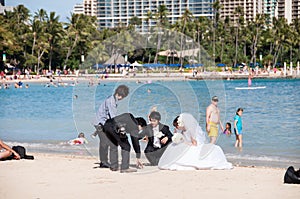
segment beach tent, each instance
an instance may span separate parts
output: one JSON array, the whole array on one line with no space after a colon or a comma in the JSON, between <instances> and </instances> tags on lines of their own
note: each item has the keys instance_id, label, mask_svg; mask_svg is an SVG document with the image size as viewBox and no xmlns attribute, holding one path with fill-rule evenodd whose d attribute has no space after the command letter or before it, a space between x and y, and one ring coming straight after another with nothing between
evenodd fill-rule
<instances>
[{"instance_id":1,"label":"beach tent","mask_svg":"<svg viewBox=\"0 0 300 199\"><path fill-rule=\"evenodd\" d=\"M126 64L125 58L120 54L116 53L117 54L113 54L103 65L115 65L122 64Z\"/></svg>"},{"instance_id":2,"label":"beach tent","mask_svg":"<svg viewBox=\"0 0 300 199\"><path fill-rule=\"evenodd\" d=\"M144 64L139 64L136 60L134 63L130 64L130 66L137 67L142 67L143 65Z\"/></svg>"},{"instance_id":3,"label":"beach tent","mask_svg":"<svg viewBox=\"0 0 300 199\"><path fill-rule=\"evenodd\" d=\"M176 50L172 50L168 49L169 50L162 51L158 53L158 55L163 56L173 57L177 57L177 51Z\"/></svg>"}]
</instances>

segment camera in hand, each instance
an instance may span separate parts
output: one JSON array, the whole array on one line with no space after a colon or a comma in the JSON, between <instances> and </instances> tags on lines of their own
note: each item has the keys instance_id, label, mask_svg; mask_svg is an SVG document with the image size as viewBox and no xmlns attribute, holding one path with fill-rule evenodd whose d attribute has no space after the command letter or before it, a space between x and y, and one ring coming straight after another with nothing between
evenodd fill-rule
<instances>
[{"instance_id":1,"label":"camera in hand","mask_svg":"<svg viewBox=\"0 0 300 199\"><path fill-rule=\"evenodd\" d=\"M118 125L118 132L120 136L120 138L127 138L126 133L125 124L122 124Z\"/></svg>"}]
</instances>

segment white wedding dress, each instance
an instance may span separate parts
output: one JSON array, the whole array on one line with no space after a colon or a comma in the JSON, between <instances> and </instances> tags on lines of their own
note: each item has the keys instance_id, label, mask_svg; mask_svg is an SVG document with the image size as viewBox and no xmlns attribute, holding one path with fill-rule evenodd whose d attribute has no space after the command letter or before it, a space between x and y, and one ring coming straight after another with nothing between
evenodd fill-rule
<instances>
[{"instance_id":1,"label":"white wedding dress","mask_svg":"<svg viewBox=\"0 0 300 199\"><path fill-rule=\"evenodd\" d=\"M191 114L187 113L181 113L180 117L184 126L185 130L181 132L184 138L184 141L180 143L171 143L167 148L159 161L158 166L160 169L171 170L184 170L207 169L232 169L232 164L227 161L222 149L218 146L213 144L207 144L206 141L207 140L206 135L202 130L195 118ZM197 141L197 146L191 146L191 137Z\"/></svg>"}]
</instances>

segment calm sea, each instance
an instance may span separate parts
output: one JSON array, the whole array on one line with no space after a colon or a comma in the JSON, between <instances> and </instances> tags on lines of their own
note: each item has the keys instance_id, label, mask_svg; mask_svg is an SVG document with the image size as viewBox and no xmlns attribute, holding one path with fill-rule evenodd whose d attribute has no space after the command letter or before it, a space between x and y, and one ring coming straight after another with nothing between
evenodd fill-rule
<instances>
[{"instance_id":1,"label":"calm sea","mask_svg":"<svg viewBox=\"0 0 300 199\"><path fill-rule=\"evenodd\" d=\"M247 87L247 80L217 81L176 81L128 82L102 82L98 85L90 86L84 81L73 87L46 87L41 84L30 84L29 88L17 89L13 88L0 90L0 138L10 145L22 144L30 152L68 153L92 156L98 159L98 139L91 139L90 134L94 131L93 124L95 120L95 113L99 105L108 95L112 94L117 85L124 84L130 87L130 95L119 103L119 113L130 112L137 116L141 116L146 118L152 106L156 106L162 117L162 123L168 124L173 131L172 122L175 117L182 112L189 112L198 120L202 128L205 126L205 109L210 104L210 100L213 95L218 95L222 123L232 122L237 108L242 107L244 111L242 118L244 126L244 133L243 138L244 146L241 152L234 147L235 136L228 137L222 134L218 137L217 144L221 146L229 160L235 164L280 167L294 166L300 168L300 80L254 80L251 87L266 87L261 89L241 90L235 88L240 87ZM78 132L84 132L89 142L86 146L69 146L63 143L78 136Z\"/></svg>"}]
</instances>

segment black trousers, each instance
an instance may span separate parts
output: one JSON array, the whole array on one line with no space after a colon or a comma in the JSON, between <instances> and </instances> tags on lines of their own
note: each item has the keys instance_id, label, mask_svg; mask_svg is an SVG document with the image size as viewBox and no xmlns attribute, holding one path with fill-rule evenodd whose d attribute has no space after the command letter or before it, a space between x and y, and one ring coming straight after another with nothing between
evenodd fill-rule
<instances>
[{"instance_id":1,"label":"black trousers","mask_svg":"<svg viewBox=\"0 0 300 199\"><path fill-rule=\"evenodd\" d=\"M108 158L108 151L110 146L112 145L110 140L109 140L107 136L104 132L103 127L102 125L99 125L95 126L98 136L100 140L99 145L99 154L100 162L102 162L104 164L109 165Z\"/></svg>"},{"instance_id":2,"label":"black trousers","mask_svg":"<svg viewBox=\"0 0 300 199\"><path fill-rule=\"evenodd\" d=\"M130 158L130 154L131 146L128 140L128 137L125 135L121 137L119 136L121 135L116 132L115 126L108 124L106 124L104 128L105 129L105 133L110 142L110 158L111 168L116 169L120 168L119 167L118 158L118 146L122 147L121 148L121 155L122 159L121 162L121 170L128 169L129 167Z\"/></svg>"},{"instance_id":3,"label":"black trousers","mask_svg":"<svg viewBox=\"0 0 300 199\"><path fill-rule=\"evenodd\" d=\"M151 145L147 145L144 151L145 155L147 159L150 163L150 164L154 166L158 165L158 163L162 155L166 149L168 144L166 145L161 148L156 148Z\"/></svg>"}]
</instances>

